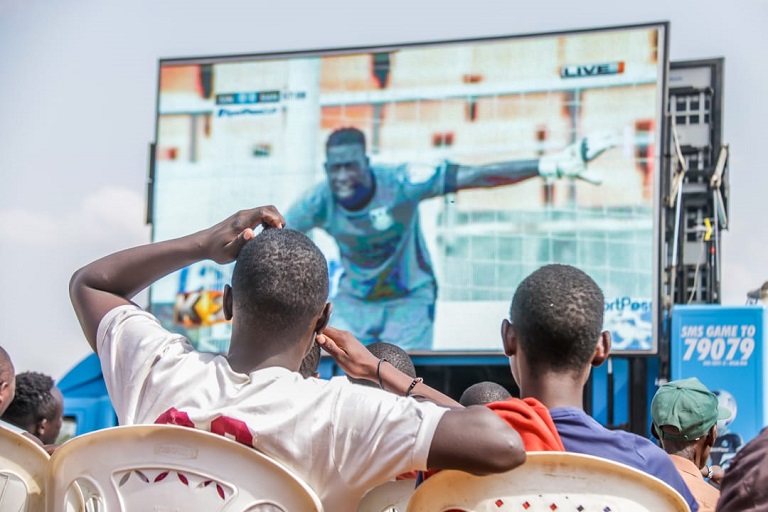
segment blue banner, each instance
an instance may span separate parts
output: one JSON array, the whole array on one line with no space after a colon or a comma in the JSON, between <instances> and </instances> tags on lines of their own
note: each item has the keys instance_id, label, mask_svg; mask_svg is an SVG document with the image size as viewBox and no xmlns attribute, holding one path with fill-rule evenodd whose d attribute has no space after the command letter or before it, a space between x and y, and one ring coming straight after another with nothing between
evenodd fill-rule
<instances>
[{"instance_id":1,"label":"blue banner","mask_svg":"<svg viewBox=\"0 0 768 512\"><path fill-rule=\"evenodd\" d=\"M738 449L758 434L762 427L766 425L766 402L767 396L763 374L766 368L765 331L766 309L761 306L724 307L720 306L676 306L673 310L671 340L671 372L673 380L696 377L717 395L721 405L731 410L732 418L718 422L718 439L711 452L711 463L726 466Z\"/></svg>"}]
</instances>

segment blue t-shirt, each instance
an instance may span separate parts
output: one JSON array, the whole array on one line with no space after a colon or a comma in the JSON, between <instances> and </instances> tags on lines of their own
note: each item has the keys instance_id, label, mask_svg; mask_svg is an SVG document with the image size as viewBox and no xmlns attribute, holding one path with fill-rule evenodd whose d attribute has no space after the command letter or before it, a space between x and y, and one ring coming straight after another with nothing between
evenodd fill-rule
<instances>
[{"instance_id":1,"label":"blue t-shirt","mask_svg":"<svg viewBox=\"0 0 768 512\"><path fill-rule=\"evenodd\" d=\"M613 431L606 428L579 408L572 407L550 408L550 413L567 452L580 453L600 457L627 465L652 475L671 486L685 498L693 512L698 510L698 504L688 488L666 452L647 439L637 435L623 431Z\"/></svg>"},{"instance_id":2,"label":"blue t-shirt","mask_svg":"<svg viewBox=\"0 0 768 512\"><path fill-rule=\"evenodd\" d=\"M413 291L428 286L435 287L435 279L431 260L421 231L418 206L422 200L450 192L446 179L448 164L435 167L418 167L410 165L388 166L370 166L375 182L375 193L369 203L359 211L348 211L335 201L326 179L310 190L286 212L286 227L305 232L315 227L323 229L337 241L344 273L339 284L339 292L365 300L375 300L401 298Z\"/></svg>"}]
</instances>

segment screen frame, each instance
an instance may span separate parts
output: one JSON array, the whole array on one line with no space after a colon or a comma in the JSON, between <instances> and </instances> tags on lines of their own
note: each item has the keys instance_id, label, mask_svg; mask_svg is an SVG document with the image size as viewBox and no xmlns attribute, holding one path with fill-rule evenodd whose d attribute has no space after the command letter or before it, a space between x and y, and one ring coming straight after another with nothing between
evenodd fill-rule
<instances>
[{"instance_id":1,"label":"screen frame","mask_svg":"<svg viewBox=\"0 0 768 512\"><path fill-rule=\"evenodd\" d=\"M666 121L668 109L669 43L670 21L657 21L636 24L614 25L577 29L569 29L496 36L369 45L237 54L162 58L158 59L155 107L154 139L150 144L149 167L147 185L146 223L151 226L151 240L155 235L154 208L155 150L158 138L160 115L161 71L163 66L216 64L248 60L271 60L308 57L335 56L363 53L371 53L442 46L509 41L519 39L562 36L639 29L655 29L659 32L657 57L660 61L661 76L659 82L657 105L660 110L657 114L658 124L657 164L654 170L653 189L653 229L652 286L651 290L652 310L651 347L647 350L623 350L612 353L612 357L637 356L658 356L663 327L662 314L663 289L661 285L663 262L663 239L662 198L664 191L662 174L665 167L662 161L668 153L668 127ZM448 349L432 350L412 350L409 354L420 356L491 356L504 354L499 343L499 350L452 350ZM150 286L147 298L148 308L151 312L152 291Z\"/></svg>"}]
</instances>

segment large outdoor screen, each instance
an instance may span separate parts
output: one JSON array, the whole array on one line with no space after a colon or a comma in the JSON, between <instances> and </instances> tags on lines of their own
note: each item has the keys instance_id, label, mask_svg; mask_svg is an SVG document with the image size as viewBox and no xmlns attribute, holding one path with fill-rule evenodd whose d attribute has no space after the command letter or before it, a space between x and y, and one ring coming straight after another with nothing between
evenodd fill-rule
<instances>
[{"instance_id":1,"label":"large outdoor screen","mask_svg":"<svg viewBox=\"0 0 768 512\"><path fill-rule=\"evenodd\" d=\"M363 342L388 341L412 351L501 351L500 328L518 283L536 268L549 263L573 264L593 276L605 294L605 327L613 332L613 351L655 353L654 328L658 267L658 191L665 85L667 25L661 24L476 40L261 55L174 59L160 61L156 138L150 199L153 240L166 240L212 225L239 209L274 203L287 218L287 227L307 232L327 255L334 312L331 324L353 331ZM203 261L170 276L152 286L149 306L168 328L185 333L201 350L226 351L230 329L221 312L221 294L233 268Z\"/></svg>"}]
</instances>

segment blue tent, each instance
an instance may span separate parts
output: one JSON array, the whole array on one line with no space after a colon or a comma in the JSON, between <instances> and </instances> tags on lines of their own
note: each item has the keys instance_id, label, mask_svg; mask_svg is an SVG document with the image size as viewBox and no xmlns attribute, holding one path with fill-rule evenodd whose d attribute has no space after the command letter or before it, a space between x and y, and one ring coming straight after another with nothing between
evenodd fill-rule
<instances>
[{"instance_id":1,"label":"blue tent","mask_svg":"<svg viewBox=\"0 0 768 512\"><path fill-rule=\"evenodd\" d=\"M102 374L99 360L96 354L90 354L65 375L57 384L64 397L64 419L75 423L75 435L79 435L96 430L117 425L117 418L109 398Z\"/></svg>"}]
</instances>

